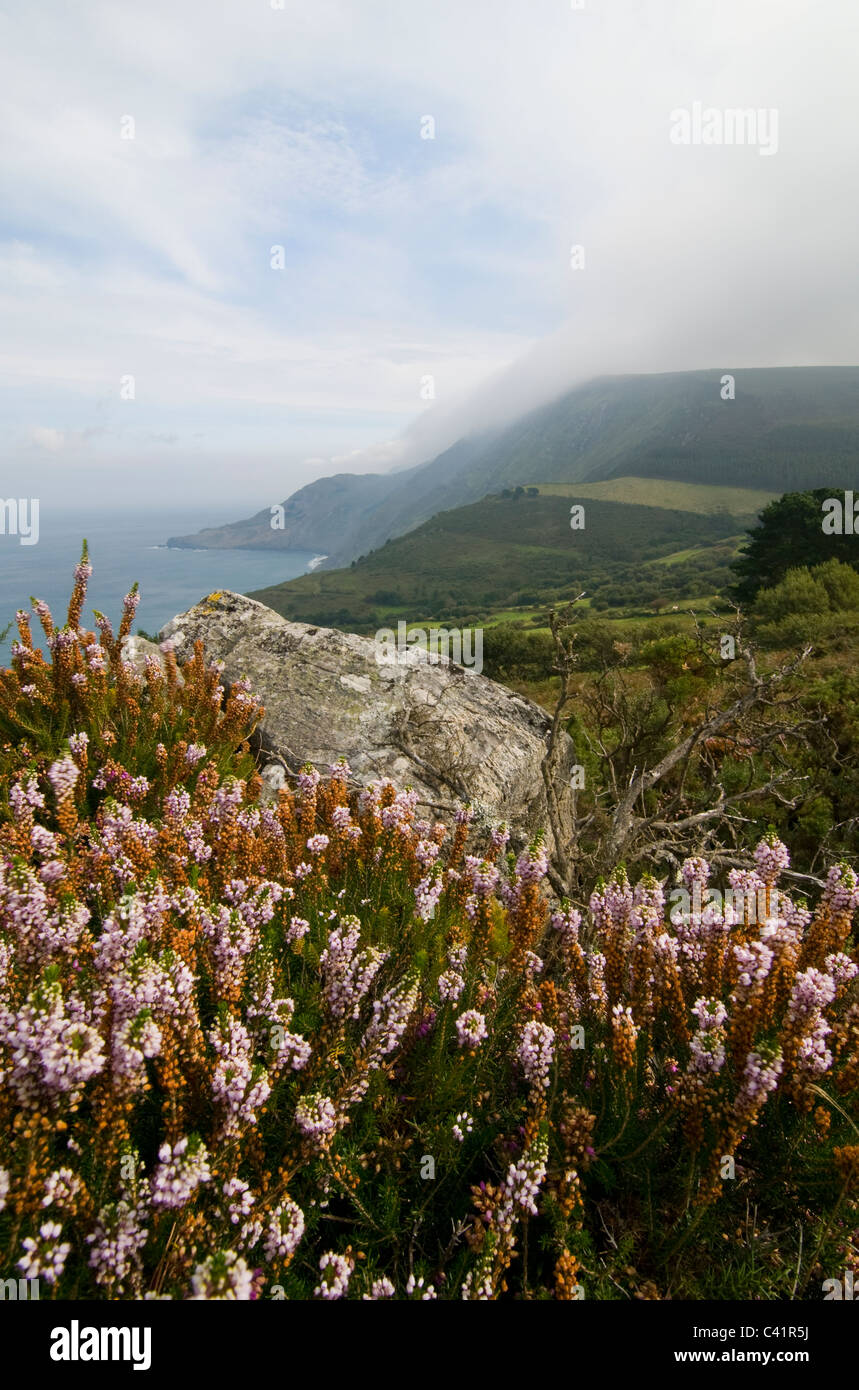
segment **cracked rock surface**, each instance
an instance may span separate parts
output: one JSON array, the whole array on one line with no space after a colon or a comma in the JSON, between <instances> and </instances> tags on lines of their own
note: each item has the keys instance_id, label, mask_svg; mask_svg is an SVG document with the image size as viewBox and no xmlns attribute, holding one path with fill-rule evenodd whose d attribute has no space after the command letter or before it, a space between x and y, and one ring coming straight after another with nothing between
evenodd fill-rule
<instances>
[{"instance_id":1,"label":"cracked rock surface","mask_svg":"<svg viewBox=\"0 0 859 1390\"><path fill-rule=\"evenodd\" d=\"M159 637L173 640L178 661L190 658L195 640L202 639L208 657L224 662L223 681L228 684L244 676L267 710L259 733L263 779L270 796L289 781L282 763L293 773L310 761L324 774L339 757L345 757L358 784L388 777L399 789L409 785L420 791L425 816L449 820L458 803L472 801L479 820L509 823L512 847L519 847L543 828L550 856L555 857L541 767L551 720L544 710L501 685L413 646L388 665L376 659L380 652L371 638L285 620L260 602L223 590L168 622ZM574 761L573 744L565 734L555 758L561 816L568 806L570 769Z\"/></svg>"}]
</instances>

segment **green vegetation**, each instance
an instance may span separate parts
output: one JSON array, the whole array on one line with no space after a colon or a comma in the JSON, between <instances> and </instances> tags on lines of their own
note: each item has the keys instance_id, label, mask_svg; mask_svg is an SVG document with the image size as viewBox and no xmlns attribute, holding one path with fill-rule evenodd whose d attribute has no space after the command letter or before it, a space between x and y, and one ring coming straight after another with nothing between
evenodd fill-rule
<instances>
[{"instance_id":1,"label":"green vegetation","mask_svg":"<svg viewBox=\"0 0 859 1390\"><path fill-rule=\"evenodd\" d=\"M307 765L273 804L258 804L262 779L250 764L248 737L263 712L243 679L225 692L201 648L180 670L171 651L138 676L121 657L136 605L129 594L117 636L104 618L98 635L79 628L90 568L84 556L64 626L37 604L51 659L35 648L23 609L12 667L0 673L0 766L7 791L0 819L0 1247L4 1268L43 1282L40 1298L106 1300L430 1300L820 1299L824 1281L855 1265L859 1196L859 1011L854 920L859 884L849 866L834 865L810 908L781 889L790 855L772 831L754 845L738 896L728 899L701 855L678 864L687 906L653 877L615 868L581 907L548 899L543 835L511 854L506 831L461 807L451 826L419 819L417 795L383 780L361 789L341 761L326 779ZM657 749L674 711L714 699L720 679L693 640L676 636L646 641L636 654L661 685L662 703L638 704L628 686L624 713L643 730L642 749ZM582 659L603 665L603 704L625 654L598 622L578 637ZM831 571L813 581L842 601L845 578Z\"/></svg>"},{"instance_id":2,"label":"green vegetation","mask_svg":"<svg viewBox=\"0 0 859 1390\"><path fill-rule=\"evenodd\" d=\"M370 633L403 617L410 621L483 619L508 608L559 603L585 589L595 608L660 610L686 598L715 593L729 581L729 566L737 554L737 514L728 509L714 513L606 501L569 491L561 495L540 486L538 496L522 488L518 494L489 496L472 505L445 512L341 570L321 571L255 592L253 596L288 618ZM585 529L570 529L570 507L576 500L585 506ZM674 557L670 570L656 562Z\"/></svg>"}]
</instances>

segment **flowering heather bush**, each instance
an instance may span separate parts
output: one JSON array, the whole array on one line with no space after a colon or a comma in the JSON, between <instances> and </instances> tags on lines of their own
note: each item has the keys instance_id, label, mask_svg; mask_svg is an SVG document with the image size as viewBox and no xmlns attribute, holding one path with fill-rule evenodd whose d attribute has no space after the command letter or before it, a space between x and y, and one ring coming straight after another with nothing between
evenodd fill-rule
<instances>
[{"instance_id":1,"label":"flowering heather bush","mask_svg":"<svg viewBox=\"0 0 859 1390\"><path fill-rule=\"evenodd\" d=\"M89 569L84 555L64 629L37 603L53 659L35 652L23 612L12 668L0 675L5 818L0 829L0 1274L40 1277L44 1298L433 1299L801 1296L822 1273L855 1261L859 1167L859 1000L852 926L859 886L847 866L834 867L815 909L776 889L788 855L771 835L739 882L768 906L753 923L729 904L667 919L662 886L651 877L630 885L622 869L594 892L586 912L548 902L543 844L509 854L503 827L479 846L465 808L452 831L420 818L416 794L382 781L356 792L344 763L324 778L308 767L274 805L262 805L245 740L262 712L241 681L226 694L201 651L179 671L170 653L139 676L120 657L135 605L129 595L117 637L102 618L99 638L78 628ZM700 857L683 865L686 887L710 880Z\"/></svg>"}]
</instances>

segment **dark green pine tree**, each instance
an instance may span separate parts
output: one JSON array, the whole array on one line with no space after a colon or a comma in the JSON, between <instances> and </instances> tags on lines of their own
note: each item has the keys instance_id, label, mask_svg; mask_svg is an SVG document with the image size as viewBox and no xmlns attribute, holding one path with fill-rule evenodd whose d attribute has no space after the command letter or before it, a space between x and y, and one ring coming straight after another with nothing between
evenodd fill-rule
<instances>
[{"instance_id":1,"label":"dark green pine tree","mask_svg":"<svg viewBox=\"0 0 859 1390\"><path fill-rule=\"evenodd\" d=\"M738 579L730 591L737 601L747 605L753 602L759 590L779 583L790 569L818 565L834 557L859 569L859 536L825 534L822 529L824 500L829 497L844 498L844 489L824 487L808 491L788 493L768 504L761 514L757 526L747 532L749 540L732 568Z\"/></svg>"}]
</instances>

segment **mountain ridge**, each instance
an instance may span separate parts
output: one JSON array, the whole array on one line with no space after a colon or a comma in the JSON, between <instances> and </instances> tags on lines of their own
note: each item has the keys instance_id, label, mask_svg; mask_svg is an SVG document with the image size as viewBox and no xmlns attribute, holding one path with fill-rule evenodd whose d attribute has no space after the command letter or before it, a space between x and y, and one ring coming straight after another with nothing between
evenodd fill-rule
<instances>
[{"instance_id":1,"label":"mountain ridge","mask_svg":"<svg viewBox=\"0 0 859 1390\"><path fill-rule=\"evenodd\" d=\"M238 522L169 540L170 547L316 549L326 556L321 568L336 568L415 528L437 513L474 502L501 487L538 483L594 483L625 475L776 491L820 485L849 486L855 479L859 448L859 367L794 367L735 370L735 399L722 399L723 370L597 377L526 413L510 424L458 440L429 461L392 474L336 474L305 485L284 501L283 528L273 529L271 508Z\"/></svg>"}]
</instances>

